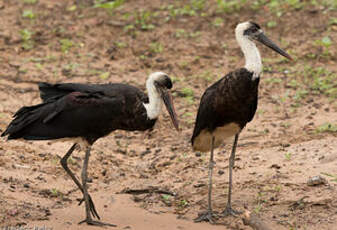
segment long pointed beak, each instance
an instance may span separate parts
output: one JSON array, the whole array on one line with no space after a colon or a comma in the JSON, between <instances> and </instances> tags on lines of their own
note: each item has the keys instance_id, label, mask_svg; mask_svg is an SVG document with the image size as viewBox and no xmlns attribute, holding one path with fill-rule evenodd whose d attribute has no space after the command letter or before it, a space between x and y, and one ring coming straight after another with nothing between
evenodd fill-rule
<instances>
[{"instance_id":1,"label":"long pointed beak","mask_svg":"<svg viewBox=\"0 0 337 230\"><path fill-rule=\"evenodd\" d=\"M283 56L289 59L289 60L293 60L289 54L280 48L263 33L261 31L261 33L257 35L255 39L265 45L278 53Z\"/></svg>"},{"instance_id":2,"label":"long pointed beak","mask_svg":"<svg viewBox=\"0 0 337 230\"><path fill-rule=\"evenodd\" d=\"M164 103L169 114L171 118L173 124L175 128L179 131L179 124L175 110L173 102L171 93L167 90L165 89L161 89L160 91L162 99L163 99Z\"/></svg>"}]
</instances>

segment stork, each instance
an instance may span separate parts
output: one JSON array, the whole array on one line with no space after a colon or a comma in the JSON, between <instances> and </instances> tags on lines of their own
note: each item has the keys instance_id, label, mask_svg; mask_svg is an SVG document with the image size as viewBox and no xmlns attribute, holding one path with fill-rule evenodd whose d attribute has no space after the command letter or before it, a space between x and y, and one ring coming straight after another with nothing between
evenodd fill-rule
<instances>
[{"instance_id":1,"label":"stork","mask_svg":"<svg viewBox=\"0 0 337 230\"><path fill-rule=\"evenodd\" d=\"M75 142L63 157L60 162L62 166L83 194L83 199L80 201L79 206L84 200L85 204L86 218L78 224L86 222L88 225L109 226L115 226L115 225L94 220L93 218L101 219L100 218L95 208L94 203L87 189L87 168L92 145L100 138L105 136L116 130L122 130L133 131L137 130L144 131L152 128L161 112L164 103L172 120L174 127L178 130L178 121L173 104L172 97L169 90L172 88L172 82L168 75L162 72L155 72L150 75L146 82L146 87L148 92L148 96L139 89L135 87L125 84L86 84L70 83L56 84L40 83L39 88L43 102L38 105L23 107L14 114L14 119L8 126L1 136L8 136L8 140L15 139L36 140L71 139ZM78 144L85 152L85 156L81 175L82 185L72 171L67 167L67 160L74 150Z\"/></svg>"},{"instance_id":2,"label":"stork","mask_svg":"<svg viewBox=\"0 0 337 230\"><path fill-rule=\"evenodd\" d=\"M207 211L199 215L195 220L196 222L205 221L213 222L216 216L213 212L211 203L212 181L212 174L214 162L213 157L214 148L218 147L228 138L235 136L231 154L229 160L229 182L228 199L226 207L220 216L234 215L238 213L231 207L232 177L232 171L234 164L236 147L238 142L239 135L242 130L253 118L257 107L258 97L258 86L262 69L262 64L260 54L254 42L258 41L285 57L291 60L291 56L281 49L265 35L259 25L253 22L247 21L237 25L235 32L236 39L245 57L245 66L230 72L222 78L206 89L201 99L197 115L193 134L191 139L193 150L202 152L206 152L210 151L209 172L208 207Z\"/></svg>"}]
</instances>

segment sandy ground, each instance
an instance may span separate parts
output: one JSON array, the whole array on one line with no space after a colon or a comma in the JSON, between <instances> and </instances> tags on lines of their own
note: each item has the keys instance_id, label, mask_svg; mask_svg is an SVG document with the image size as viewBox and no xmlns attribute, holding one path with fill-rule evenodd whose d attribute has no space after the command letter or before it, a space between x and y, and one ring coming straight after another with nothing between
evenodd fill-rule
<instances>
[{"instance_id":1,"label":"sandy ground","mask_svg":"<svg viewBox=\"0 0 337 230\"><path fill-rule=\"evenodd\" d=\"M103 9L88 7L73 10L71 1L41 0L34 4L15 1L0 0L0 19L4 26L0 26L0 132L4 131L16 111L22 106L40 103L36 82L40 81L55 82L80 82L87 83L124 82L145 89L145 79L150 72L160 70L167 72L174 81L173 95L182 131L177 133L170 123L168 115L165 111L151 133L117 131L95 143L88 170L90 179L89 190L103 221L116 224L118 229L146 230L151 229L252 229L236 217L220 218L214 226L208 223L194 223L193 219L207 207L207 169L209 153L194 153L190 146L190 139L200 98L206 87L229 71L243 65L242 56L234 39L234 29L237 22L250 19L259 22L266 30L268 35L296 58L296 62L288 63L260 45L265 68L261 78L258 109L254 119L240 135L234 172L233 207L240 210L246 207L275 229L337 230L337 133L337 103L333 91L337 86L333 81L336 77L336 25L327 23L337 17L336 10L329 10L323 7L304 7L300 10L290 10L278 19L266 5L257 11L245 8L239 13L220 13L215 10L215 2L209 2L205 10L209 14L202 16L191 16L185 15L169 18L171 12L162 1L128 1L112 14ZM59 164L60 160L72 143L44 141L39 142L7 141L1 137L0 142L0 227L19 226L26 228L36 226L57 229L93 229L97 227L76 224L84 218L84 206L77 206L81 194ZM231 146L230 142L216 150L215 161L213 199L214 210L220 212L226 205L228 186L228 159ZM69 161L70 168L80 176L84 152L76 150ZM333 40L328 58L323 49L313 44L324 36L330 36ZM149 12L158 12L159 16L152 15L147 19L133 15L140 7ZM318 176L325 178L317 185L308 184L309 179ZM28 19L22 16L25 10L30 10L36 14L35 19ZM124 194L127 189L146 190L141 194ZM224 20L220 26L214 26L214 20L220 17ZM33 33L29 39L23 37L25 29ZM277 27L267 26L269 21L277 21ZM153 23L154 29L141 28ZM315 89L314 84L322 84L320 90ZM193 1L181 1L182 6Z\"/></svg>"}]
</instances>

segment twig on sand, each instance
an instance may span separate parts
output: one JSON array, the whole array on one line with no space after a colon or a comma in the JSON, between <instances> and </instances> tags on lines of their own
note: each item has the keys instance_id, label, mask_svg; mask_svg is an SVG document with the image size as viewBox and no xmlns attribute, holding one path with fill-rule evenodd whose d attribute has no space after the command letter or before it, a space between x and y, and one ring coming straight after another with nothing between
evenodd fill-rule
<instances>
[{"instance_id":1,"label":"twig on sand","mask_svg":"<svg viewBox=\"0 0 337 230\"><path fill-rule=\"evenodd\" d=\"M176 193L166 190L160 189L156 187L154 187L150 186L152 187L136 189L126 188L121 191L121 193L132 194L136 194L136 195L148 193L152 193L165 194L173 196L176 196Z\"/></svg>"}]
</instances>

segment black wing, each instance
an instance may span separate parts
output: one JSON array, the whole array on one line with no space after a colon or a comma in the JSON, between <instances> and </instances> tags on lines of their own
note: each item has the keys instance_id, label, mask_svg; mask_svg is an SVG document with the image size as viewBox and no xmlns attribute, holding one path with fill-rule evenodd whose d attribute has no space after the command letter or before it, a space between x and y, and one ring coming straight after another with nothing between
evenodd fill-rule
<instances>
[{"instance_id":1,"label":"black wing","mask_svg":"<svg viewBox=\"0 0 337 230\"><path fill-rule=\"evenodd\" d=\"M30 140L41 140L54 139L68 137L84 137L90 140L95 140L100 137L108 134L114 130L120 128L120 124L117 122L127 115L127 111L125 111L125 101L123 96L117 97L108 97L95 93L89 93L73 92L55 101L47 102L34 106L21 108L14 116L15 118L1 136L9 135L7 139L13 139L22 138Z\"/></svg>"},{"instance_id":2,"label":"black wing","mask_svg":"<svg viewBox=\"0 0 337 230\"><path fill-rule=\"evenodd\" d=\"M203 129L213 130L212 129L212 125L213 123L209 121L212 119L212 115L215 115L214 106L213 108L215 96L214 98L214 96L216 92L216 82L215 84L208 88L207 88L202 97L200 101L200 103L197 115L194 129L193 134L191 140L193 146L194 140L200 133Z\"/></svg>"},{"instance_id":3,"label":"black wing","mask_svg":"<svg viewBox=\"0 0 337 230\"><path fill-rule=\"evenodd\" d=\"M38 84L39 89L41 98L44 102L50 100L56 100L68 94L74 92L93 93L97 93L104 92L101 90L107 87L105 86L111 85L113 84L104 84L106 85L100 84L92 84L70 83L51 84L43 82Z\"/></svg>"},{"instance_id":4,"label":"black wing","mask_svg":"<svg viewBox=\"0 0 337 230\"><path fill-rule=\"evenodd\" d=\"M216 128L232 122L236 123L242 128L253 119L257 106L257 101L259 78L252 79L253 74L245 69L241 68L228 74L212 85L207 89L201 99L199 108L191 141L193 145L194 138L196 138L202 130L206 129L211 132Z\"/></svg>"}]
</instances>

